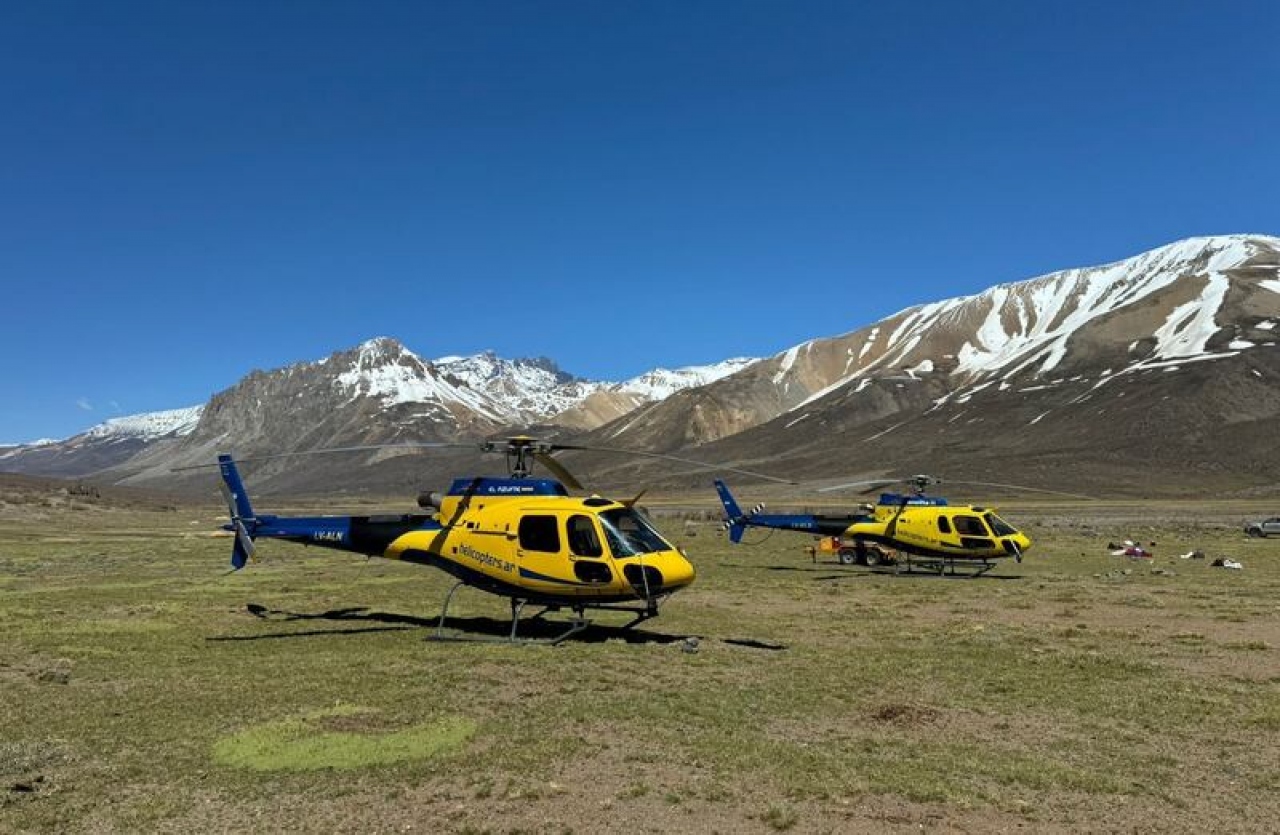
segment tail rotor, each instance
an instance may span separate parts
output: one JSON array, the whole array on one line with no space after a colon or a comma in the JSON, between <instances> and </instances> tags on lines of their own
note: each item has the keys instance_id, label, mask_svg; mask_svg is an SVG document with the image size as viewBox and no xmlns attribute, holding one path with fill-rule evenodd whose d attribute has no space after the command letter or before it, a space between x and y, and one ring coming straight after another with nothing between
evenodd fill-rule
<instances>
[{"instance_id":1,"label":"tail rotor","mask_svg":"<svg viewBox=\"0 0 1280 835\"><path fill-rule=\"evenodd\" d=\"M226 501L230 520L229 528L233 533L235 538L231 562L233 570L241 570L255 555L256 549L251 528L257 529L257 520L234 461L230 455L223 454L218 456L220 470L222 477L221 490Z\"/></svg>"},{"instance_id":2,"label":"tail rotor","mask_svg":"<svg viewBox=\"0 0 1280 835\"><path fill-rule=\"evenodd\" d=\"M746 528L750 523L750 518L762 512L766 506L762 503L755 505L749 513L744 513L724 482L718 479L714 483L722 503L726 517L722 524L724 530L728 532L732 543L740 543Z\"/></svg>"}]
</instances>

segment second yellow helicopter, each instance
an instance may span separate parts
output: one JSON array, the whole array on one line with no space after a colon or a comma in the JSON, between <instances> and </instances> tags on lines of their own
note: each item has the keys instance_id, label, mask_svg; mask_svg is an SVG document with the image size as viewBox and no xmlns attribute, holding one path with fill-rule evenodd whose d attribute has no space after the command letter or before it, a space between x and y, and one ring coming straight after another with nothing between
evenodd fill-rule
<instances>
[{"instance_id":1,"label":"second yellow helicopter","mask_svg":"<svg viewBox=\"0 0 1280 835\"><path fill-rule=\"evenodd\" d=\"M882 493L876 505L863 505L858 513L834 515L804 514L764 514L762 504L745 514L723 481L715 482L726 516L725 525L733 542L739 542L748 526L804 532L840 540L837 554L841 563L877 566L894 552L905 555L904 565L908 568L918 566L942 573L949 568L953 575L958 567L975 577L994 568L997 560L1012 557L1019 562L1032 545L1030 538L997 515L994 508L950 505L945 498L926 495L924 491L935 479L921 475L910 480L914 488L910 494ZM836 489L855 485L838 485Z\"/></svg>"}]
</instances>

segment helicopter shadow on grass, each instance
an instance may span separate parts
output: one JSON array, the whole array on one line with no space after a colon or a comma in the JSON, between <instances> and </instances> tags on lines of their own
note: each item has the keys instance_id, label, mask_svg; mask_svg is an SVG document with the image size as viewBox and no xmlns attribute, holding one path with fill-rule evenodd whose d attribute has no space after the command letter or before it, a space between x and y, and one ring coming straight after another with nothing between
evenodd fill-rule
<instances>
[{"instance_id":1,"label":"helicopter shadow on grass","mask_svg":"<svg viewBox=\"0 0 1280 835\"><path fill-rule=\"evenodd\" d=\"M922 569L899 571L891 567L879 569L870 569L864 568L847 571L831 570L836 572L812 578L816 581L830 581L879 576L910 578L917 580L970 580L993 581L1020 580L1024 579L1024 575L1008 575L961 573L949 573L940 574L935 571Z\"/></svg>"},{"instance_id":2,"label":"helicopter shadow on grass","mask_svg":"<svg viewBox=\"0 0 1280 835\"><path fill-rule=\"evenodd\" d=\"M303 613L272 609L255 603L248 603L245 608L248 613L260 619L273 622L313 621L345 621L363 623L386 624L353 628L325 628L254 634L249 635L212 636L205 639L209 641L245 641L330 635L357 634L376 632L402 631L433 626L439 620L401 614L369 611L366 607L351 607L314 613Z\"/></svg>"},{"instance_id":3,"label":"helicopter shadow on grass","mask_svg":"<svg viewBox=\"0 0 1280 835\"><path fill-rule=\"evenodd\" d=\"M254 603L245 605L248 613L260 619L272 622L316 621L383 624L356 628L331 628L265 633L253 635L215 636L205 639L209 641L242 641L426 629L435 629L440 623L439 616L427 617L375 611L362 607L351 607L312 613L295 612L273 609ZM593 623L571 637L572 642L597 643L618 640L631 644L669 644L703 640L700 636L666 634ZM505 642L511 631L510 620L485 617L447 617L444 623L445 640L490 640ZM546 641L563 634L565 623L550 619L527 617L520 620L517 643ZM774 649L786 648L750 639L722 639L727 643L753 648Z\"/></svg>"},{"instance_id":4,"label":"helicopter shadow on grass","mask_svg":"<svg viewBox=\"0 0 1280 835\"><path fill-rule=\"evenodd\" d=\"M907 569L899 570L893 565L874 568L857 566L843 567L836 561L824 562L800 565L775 565L761 566L763 570L775 572L790 572L819 575L811 578L815 581L823 582L841 580L868 579L877 576L897 576L921 579L971 579L994 580L1017 580L1024 579L1023 575L1013 574L990 574L976 575L964 572L939 574L935 571L921 568L915 570Z\"/></svg>"}]
</instances>

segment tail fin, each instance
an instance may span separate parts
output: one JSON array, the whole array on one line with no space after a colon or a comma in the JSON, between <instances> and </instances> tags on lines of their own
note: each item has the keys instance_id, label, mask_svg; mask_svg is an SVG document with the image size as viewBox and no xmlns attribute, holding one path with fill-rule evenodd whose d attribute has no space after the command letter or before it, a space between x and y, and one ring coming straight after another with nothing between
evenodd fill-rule
<instances>
[{"instance_id":1,"label":"tail fin","mask_svg":"<svg viewBox=\"0 0 1280 835\"><path fill-rule=\"evenodd\" d=\"M253 557L255 550L252 532L257 526L257 519L232 456L228 454L218 454L219 467L223 481L223 492L227 501L231 524L227 527L234 532L235 536L231 563L234 571L243 568L249 559Z\"/></svg>"},{"instance_id":2,"label":"tail fin","mask_svg":"<svg viewBox=\"0 0 1280 835\"><path fill-rule=\"evenodd\" d=\"M731 542L738 544L741 540L746 526L744 522L745 516L725 483L718 479L714 482L726 515L725 528L729 533Z\"/></svg>"}]
</instances>

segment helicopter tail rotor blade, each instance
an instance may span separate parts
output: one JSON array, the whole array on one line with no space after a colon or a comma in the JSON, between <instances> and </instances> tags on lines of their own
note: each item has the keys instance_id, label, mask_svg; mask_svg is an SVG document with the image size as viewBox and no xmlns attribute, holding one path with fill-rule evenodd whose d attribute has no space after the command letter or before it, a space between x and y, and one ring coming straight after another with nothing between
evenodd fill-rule
<instances>
[{"instance_id":1,"label":"helicopter tail rotor blade","mask_svg":"<svg viewBox=\"0 0 1280 835\"><path fill-rule=\"evenodd\" d=\"M714 483L721 501L726 517L723 523L724 529L728 532L731 542L736 544L740 542L747 526L745 515L727 486L722 480L716 479Z\"/></svg>"},{"instance_id":2,"label":"helicopter tail rotor blade","mask_svg":"<svg viewBox=\"0 0 1280 835\"><path fill-rule=\"evenodd\" d=\"M256 529L257 519L235 463L231 455L221 453L218 457L218 464L222 478L220 486L227 504L230 521L228 528L233 532L235 537L231 562L233 570L240 570L254 557L256 550L251 528Z\"/></svg>"},{"instance_id":3,"label":"helicopter tail rotor blade","mask_svg":"<svg viewBox=\"0 0 1280 835\"><path fill-rule=\"evenodd\" d=\"M256 548L253 538L242 521L237 520L232 523L235 530L235 537L231 562L233 570L239 570L245 567L249 560L255 558Z\"/></svg>"}]
</instances>

